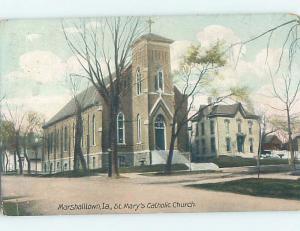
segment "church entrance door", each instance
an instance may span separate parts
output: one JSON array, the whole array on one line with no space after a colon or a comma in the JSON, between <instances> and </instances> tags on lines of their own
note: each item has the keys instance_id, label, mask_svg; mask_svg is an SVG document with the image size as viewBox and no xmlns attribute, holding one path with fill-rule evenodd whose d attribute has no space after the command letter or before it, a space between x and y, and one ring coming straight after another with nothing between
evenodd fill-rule
<instances>
[{"instance_id":1,"label":"church entrance door","mask_svg":"<svg viewBox=\"0 0 300 231\"><path fill-rule=\"evenodd\" d=\"M165 122L164 117L160 114L156 117L155 124L155 148L159 150L165 150Z\"/></svg>"}]
</instances>

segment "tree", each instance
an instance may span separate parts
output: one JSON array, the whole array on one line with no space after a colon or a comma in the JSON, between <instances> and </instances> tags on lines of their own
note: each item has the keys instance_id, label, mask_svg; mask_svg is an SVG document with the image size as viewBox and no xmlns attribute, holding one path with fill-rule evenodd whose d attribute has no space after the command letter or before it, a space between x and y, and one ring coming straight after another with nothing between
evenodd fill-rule
<instances>
[{"instance_id":1,"label":"tree","mask_svg":"<svg viewBox=\"0 0 300 231\"><path fill-rule=\"evenodd\" d=\"M223 67L226 63L226 59L225 55L222 51L222 44L218 42L207 50L201 47L192 45L185 56L179 72L177 75L179 79L179 84L181 87L182 96L175 105L174 115L172 120L171 137L168 156L165 170L167 174L171 172L172 162L175 143L181 131L187 124L187 123L195 118L206 108L219 103L230 97L237 96L246 98L247 93L247 89L243 87L232 87L228 93L218 97L215 90L214 95L214 100L204 107L200 108L200 105L194 105L195 98L196 98L212 80L211 75L216 75L219 68ZM192 110L196 107L195 111Z\"/></svg>"},{"instance_id":2,"label":"tree","mask_svg":"<svg viewBox=\"0 0 300 231\"><path fill-rule=\"evenodd\" d=\"M294 78L289 74L281 76L281 79L276 78L276 84L273 76L270 71L270 76L272 83L273 97L277 99L282 105L280 108L272 106L272 108L278 111L287 113L286 114L285 118L286 124L286 129L288 136L288 143L290 154L289 164L293 167L295 168L295 160L293 140L293 117L294 115L293 110L297 101L297 97L299 92L300 83L300 79ZM280 83L280 85L278 85L278 80Z\"/></svg>"},{"instance_id":3,"label":"tree","mask_svg":"<svg viewBox=\"0 0 300 231\"><path fill-rule=\"evenodd\" d=\"M13 124L9 121L2 120L0 117L0 147L1 161L7 160L4 162L6 163L2 162L0 167L3 172L3 170L6 172L8 168L8 156L7 152L12 150L13 149L13 145L14 133ZM5 158L4 156L5 154Z\"/></svg>"},{"instance_id":4,"label":"tree","mask_svg":"<svg viewBox=\"0 0 300 231\"><path fill-rule=\"evenodd\" d=\"M83 137L83 123L82 118L83 106L86 99L86 95L87 91L86 89L81 96L82 97L79 97L78 92L79 92L80 82L75 79L74 77L70 76L70 83L71 87L72 95L75 105L75 135L74 156L74 168L73 168L75 172L78 171L78 159L80 162L82 167L85 174L87 174L88 170L86 161L83 155L83 153L81 145ZM89 141L89 134L88 136L88 143Z\"/></svg>"},{"instance_id":5,"label":"tree","mask_svg":"<svg viewBox=\"0 0 300 231\"><path fill-rule=\"evenodd\" d=\"M120 96L122 92L121 84L122 82L122 77L128 66L131 54L131 47L133 43L143 32L143 27L138 17L108 17L90 22L88 27L86 22L82 20L80 26L77 24L73 25L77 30L77 37L67 33L64 23L62 25L63 30L68 46L76 57L85 74L77 74L77 76L87 79L94 86L101 97L108 110L110 119L109 124L109 142L111 151L110 156L108 176L119 176L118 166L117 149L117 115L119 111ZM109 73L106 75L105 70Z\"/></svg>"},{"instance_id":6,"label":"tree","mask_svg":"<svg viewBox=\"0 0 300 231\"><path fill-rule=\"evenodd\" d=\"M42 130L43 116L36 112L31 111L26 113L25 114L25 120L23 126L22 124L21 137L21 144L22 142L24 156L27 162L27 173L31 175L31 164L30 159L28 155L27 150L28 147L32 148L34 144L33 137L35 136L34 134L38 135L42 133Z\"/></svg>"},{"instance_id":7,"label":"tree","mask_svg":"<svg viewBox=\"0 0 300 231\"><path fill-rule=\"evenodd\" d=\"M264 147L263 145L267 136L277 132L277 131L281 129L281 127L279 124L277 119L267 117L265 112L261 112L259 118L259 141L257 153L257 174L258 180L260 177L260 165L261 153L265 152L264 151Z\"/></svg>"}]
</instances>

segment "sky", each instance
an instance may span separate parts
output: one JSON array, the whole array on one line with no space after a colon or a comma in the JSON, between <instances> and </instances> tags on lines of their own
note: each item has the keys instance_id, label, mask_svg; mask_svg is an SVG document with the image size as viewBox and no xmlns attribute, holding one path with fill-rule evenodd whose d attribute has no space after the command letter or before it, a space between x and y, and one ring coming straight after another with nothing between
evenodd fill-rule
<instances>
[{"instance_id":1,"label":"sky","mask_svg":"<svg viewBox=\"0 0 300 231\"><path fill-rule=\"evenodd\" d=\"M82 71L75 57L68 47L61 27L62 19L40 19L28 20L3 20L0 24L0 66L1 92L5 94L7 103L11 105L22 105L22 109L37 111L43 114L48 121L60 108L70 100L71 94L66 82L66 76L70 73L74 73ZM247 40L277 25L281 24L294 18L296 16L285 14L258 14L226 15L213 15L152 17L153 22L152 32L174 40L171 46L171 65L172 71L176 71L183 56L191 44L200 44L205 47L209 47L217 41L221 40L229 44ZM220 89L227 89L233 86L246 86L250 89L251 97L255 107L272 114L277 113L269 105L281 107L280 102L270 97L272 90L268 66L272 70L276 69L282 49L289 27L274 32L267 52L268 35L244 46L238 63L235 65L239 48L235 47L232 52L228 64L219 73L217 78L213 81L214 86ZM283 64L282 70L274 77L280 88L280 78L282 74L286 74L286 68ZM299 80L300 68L295 65L292 74L295 81ZM65 27L69 34L76 33L76 28L69 26ZM202 96L197 103L203 103L206 99ZM299 63L300 59L298 55L294 63ZM281 63L286 64L287 55ZM92 19L86 19L89 23L96 20ZM268 58L266 63L267 53Z\"/></svg>"}]
</instances>

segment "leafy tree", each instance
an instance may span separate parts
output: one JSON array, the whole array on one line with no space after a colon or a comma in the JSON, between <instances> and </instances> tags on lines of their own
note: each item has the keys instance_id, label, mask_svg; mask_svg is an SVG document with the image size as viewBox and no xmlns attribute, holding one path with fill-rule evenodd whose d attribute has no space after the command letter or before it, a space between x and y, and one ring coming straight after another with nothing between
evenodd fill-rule
<instances>
[{"instance_id":1,"label":"leafy tree","mask_svg":"<svg viewBox=\"0 0 300 231\"><path fill-rule=\"evenodd\" d=\"M193 120L195 118L206 108L212 106L221 102L228 98L242 99L243 100L247 99L248 93L248 89L245 87L231 87L228 93L220 96L218 90L213 88L211 93L214 97L213 101L204 107L195 104L195 98L200 95L203 91L213 79L212 76L216 76L220 68L226 65L226 59L225 54L223 51L223 43L218 42L208 49L206 49L200 46L193 45L189 48L181 66L180 70L177 74L179 81L178 85L181 90L182 96L176 103L172 124L171 133L171 138L165 172L170 174L175 144L180 132L187 126L188 122Z\"/></svg>"}]
</instances>

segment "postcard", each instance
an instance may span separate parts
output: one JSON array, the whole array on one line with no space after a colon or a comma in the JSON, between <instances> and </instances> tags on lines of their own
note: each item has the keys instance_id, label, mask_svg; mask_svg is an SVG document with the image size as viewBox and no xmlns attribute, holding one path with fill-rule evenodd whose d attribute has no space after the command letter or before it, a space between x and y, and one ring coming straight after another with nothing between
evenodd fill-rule
<instances>
[{"instance_id":1,"label":"postcard","mask_svg":"<svg viewBox=\"0 0 300 231\"><path fill-rule=\"evenodd\" d=\"M300 17L294 14L279 13L275 14L217 14L213 15L117 17L43 19L1 19L0 25L0 186L1 213L10 216L141 213L183 213L249 211L288 211L300 209L300 109L299 105L300 69Z\"/></svg>"}]
</instances>

